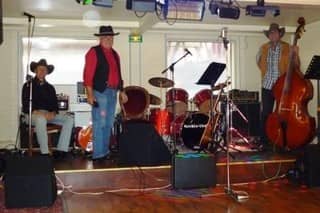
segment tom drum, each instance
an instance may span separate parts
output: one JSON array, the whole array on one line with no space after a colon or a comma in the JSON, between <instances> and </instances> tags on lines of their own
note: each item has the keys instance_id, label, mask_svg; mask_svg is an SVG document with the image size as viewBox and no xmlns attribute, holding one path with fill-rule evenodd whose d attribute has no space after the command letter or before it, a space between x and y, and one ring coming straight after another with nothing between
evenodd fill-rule
<instances>
[{"instance_id":1,"label":"tom drum","mask_svg":"<svg viewBox=\"0 0 320 213\"><path fill-rule=\"evenodd\" d=\"M182 115L186 113L188 108L188 97L189 97L188 93L184 89L178 88L172 88L166 92L166 108L167 108L169 112L173 113L173 110L175 115Z\"/></svg>"},{"instance_id":2,"label":"tom drum","mask_svg":"<svg viewBox=\"0 0 320 213\"><path fill-rule=\"evenodd\" d=\"M204 90L200 90L198 93L197 92L193 98L193 101L199 110L200 113L208 114L210 111L210 106L211 96L213 97L212 102L212 106L213 106L216 100L216 96L212 96L212 91L209 89L202 89Z\"/></svg>"}]
</instances>

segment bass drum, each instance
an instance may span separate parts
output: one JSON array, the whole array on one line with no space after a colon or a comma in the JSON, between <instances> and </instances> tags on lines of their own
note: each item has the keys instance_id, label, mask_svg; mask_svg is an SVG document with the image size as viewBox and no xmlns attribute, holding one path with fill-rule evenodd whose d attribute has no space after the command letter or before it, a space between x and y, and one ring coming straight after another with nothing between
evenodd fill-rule
<instances>
[{"instance_id":1,"label":"bass drum","mask_svg":"<svg viewBox=\"0 0 320 213\"><path fill-rule=\"evenodd\" d=\"M198 150L200 147L200 140L207 124L209 119L209 116L205 114L199 113L194 113L187 116L184 121L181 130L181 138L185 146L190 149L194 150Z\"/></svg>"}]
</instances>

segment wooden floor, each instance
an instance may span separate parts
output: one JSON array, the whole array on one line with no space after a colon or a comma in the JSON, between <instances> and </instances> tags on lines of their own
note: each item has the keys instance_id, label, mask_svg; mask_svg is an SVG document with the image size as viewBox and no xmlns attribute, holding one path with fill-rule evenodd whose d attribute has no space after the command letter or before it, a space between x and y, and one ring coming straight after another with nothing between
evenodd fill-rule
<instances>
[{"instance_id":1,"label":"wooden floor","mask_svg":"<svg viewBox=\"0 0 320 213\"><path fill-rule=\"evenodd\" d=\"M237 192L248 193L249 197L245 202L238 202L229 195L225 193L224 186L218 186L214 188L206 189L184 190L176 191L168 189L157 190L150 192L143 192L143 190L129 193L121 192L111 192L98 195L80 195L68 193L63 194L63 198L66 204L65 206L66 212L75 212L79 213L96 212L189 212L231 212L229 213L238 212L302 212L315 213L320 211L320 189L316 188L308 189L290 184L286 180L266 183L252 183L240 186L235 186L231 185L231 188Z\"/></svg>"},{"instance_id":2,"label":"wooden floor","mask_svg":"<svg viewBox=\"0 0 320 213\"><path fill-rule=\"evenodd\" d=\"M309 188L291 182L286 179L285 174L293 166L297 156L296 153L252 152L235 153L235 158L230 158L230 183L228 184L226 172L226 154L217 152L217 187L189 189L172 189L170 173L171 165L166 165L157 167L143 168L134 167L128 168L119 168L116 159L100 164L94 164L83 155L72 156L65 162L55 162L56 175L64 186L64 192L60 195L63 200L65 212L174 212L300 212L320 212L320 187ZM194 174L195 179L198 174Z\"/></svg>"},{"instance_id":3,"label":"wooden floor","mask_svg":"<svg viewBox=\"0 0 320 213\"><path fill-rule=\"evenodd\" d=\"M320 187L309 187L289 181L286 175L289 170L295 167L296 159L300 157L301 152L280 153L272 151L266 152L250 151L252 152L233 152L233 157L228 156L231 163L227 164L227 156L225 152L218 152L214 154L216 162L216 186L203 188L198 187L191 189L175 189L172 185L172 165L163 165L148 167L119 167L116 153L113 159L102 163L93 163L83 152L75 152L63 161L54 161L55 172L58 184L59 203L62 199L64 213L83 213L92 212L97 213L114 212L119 213L140 212L181 212L185 213L192 212L226 212L230 213L247 212L291 212L320 212ZM199 174L191 172L191 179L196 178ZM29 209L29 212L39 212L39 209ZM55 212L49 208L44 212ZM7 212L20 212L11 210ZM229 179L227 173L229 167Z\"/></svg>"}]
</instances>

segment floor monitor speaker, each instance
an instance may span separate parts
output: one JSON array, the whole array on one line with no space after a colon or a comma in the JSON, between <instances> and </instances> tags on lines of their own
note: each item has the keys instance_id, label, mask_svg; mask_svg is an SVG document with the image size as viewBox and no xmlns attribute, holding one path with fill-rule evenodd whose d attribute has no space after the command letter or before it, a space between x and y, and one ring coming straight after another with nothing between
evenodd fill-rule
<instances>
[{"instance_id":1,"label":"floor monitor speaker","mask_svg":"<svg viewBox=\"0 0 320 213\"><path fill-rule=\"evenodd\" d=\"M147 121L141 120L130 120L122 124L122 131L119 137L119 164L127 166L148 166L157 165L170 164L171 159L171 155L167 147L162 138L158 133L154 127L154 125Z\"/></svg>"},{"instance_id":2,"label":"floor monitor speaker","mask_svg":"<svg viewBox=\"0 0 320 213\"><path fill-rule=\"evenodd\" d=\"M53 163L51 157L47 156L36 156L32 157L22 156L7 156L5 164L4 184L5 192L5 206L8 208L21 208L32 207L51 206L56 199L57 191L56 181L53 167Z\"/></svg>"},{"instance_id":3,"label":"floor monitor speaker","mask_svg":"<svg viewBox=\"0 0 320 213\"><path fill-rule=\"evenodd\" d=\"M216 185L216 161L214 155L210 154L190 153L184 154L177 154L173 157L172 170L172 183L173 187L177 189L188 188L203 188L212 187Z\"/></svg>"},{"instance_id":4,"label":"floor monitor speaker","mask_svg":"<svg viewBox=\"0 0 320 213\"><path fill-rule=\"evenodd\" d=\"M297 167L299 174L298 176L300 180L297 180L301 183L305 184L310 187L319 187L320 185L320 145L318 144L311 144L307 146L305 151L302 157L298 158L296 164L297 162Z\"/></svg>"}]
</instances>

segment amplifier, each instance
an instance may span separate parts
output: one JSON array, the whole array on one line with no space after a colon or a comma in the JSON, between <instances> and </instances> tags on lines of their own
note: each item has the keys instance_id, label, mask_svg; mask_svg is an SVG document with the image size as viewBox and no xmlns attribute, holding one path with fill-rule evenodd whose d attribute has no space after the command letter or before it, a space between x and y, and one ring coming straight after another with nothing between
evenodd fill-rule
<instances>
[{"instance_id":1,"label":"amplifier","mask_svg":"<svg viewBox=\"0 0 320 213\"><path fill-rule=\"evenodd\" d=\"M235 102L248 103L259 102L259 93L258 91L254 91L240 90L234 89L229 92L229 98L233 100Z\"/></svg>"},{"instance_id":2,"label":"amplifier","mask_svg":"<svg viewBox=\"0 0 320 213\"><path fill-rule=\"evenodd\" d=\"M172 163L172 169L171 180L172 184L175 189L202 188L212 187L216 186L216 161L215 156L210 154L192 153L185 153L183 154L177 154L173 156Z\"/></svg>"}]
</instances>

